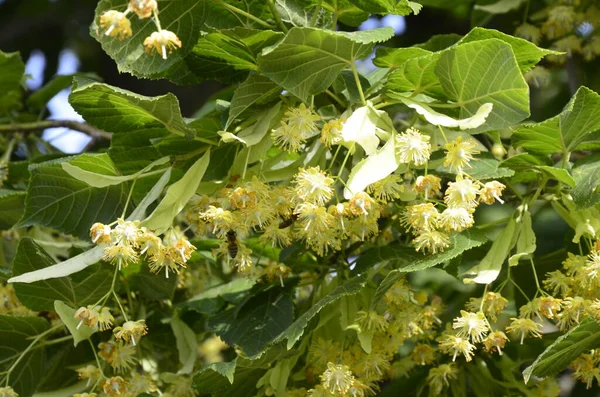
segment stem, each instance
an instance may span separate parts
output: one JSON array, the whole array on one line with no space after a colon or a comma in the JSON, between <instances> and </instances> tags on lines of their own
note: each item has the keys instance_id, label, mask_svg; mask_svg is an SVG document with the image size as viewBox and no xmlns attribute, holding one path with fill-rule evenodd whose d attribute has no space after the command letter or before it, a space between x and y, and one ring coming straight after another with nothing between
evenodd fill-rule
<instances>
[{"instance_id":1,"label":"stem","mask_svg":"<svg viewBox=\"0 0 600 397\"><path fill-rule=\"evenodd\" d=\"M160 31L162 30L160 22L158 15L157 8L154 8L153 11L154 21L156 26L159 32Z\"/></svg>"},{"instance_id":2,"label":"stem","mask_svg":"<svg viewBox=\"0 0 600 397\"><path fill-rule=\"evenodd\" d=\"M0 125L0 133L5 132L23 132L25 133L38 131L49 128L67 128L81 132L93 138L97 138L111 140L112 134L91 126L85 123L69 120L46 120L42 121L14 124Z\"/></svg>"},{"instance_id":3,"label":"stem","mask_svg":"<svg viewBox=\"0 0 600 397\"><path fill-rule=\"evenodd\" d=\"M88 343L89 342L95 357L98 368L99 369L102 376L102 377L106 377L103 372L102 366L98 356L95 348L91 340L92 339L88 339Z\"/></svg>"},{"instance_id":4,"label":"stem","mask_svg":"<svg viewBox=\"0 0 600 397\"><path fill-rule=\"evenodd\" d=\"M438 125L438 127L441 133L446 144L448 143L448 141L443 129L441 125Z\"/></svg>"},{"instance_id":5,"label":"stem","mask_svg":"<svg viewBox=\"0 0 600 397\"><path fill-rule=\"evenodd\" d=\"M360 81L359 75L355 65L352 61L351 67L359 93L363 106L366 106L366 101L362 87Z\"/></svg>"},{"instance_id":6,"label":"stem","mask_svg":"<svg viewBox=\"0 0 600 397\"><path fill-rule=\"evenodd\" d=\"M137 178L133 180L132 185L127 198L124 208L122 213L121 218L125 218L126 213L128 206L130 202Z\"/></svg>"},{"instance_id":7,"label":"stem","mask_svg":"<svg viewBox=\"0 0 600 397\"><path fill-rule=\"evenodd\" d=\"M115 300L119 307L123 315L125 322L129 321L125 311L120 301L119 297L115 291L112 292L112 293Z\"/></svg>"},{"instance_id":8,"label":"stem","mask_svg":"<svg viewBox=\"0 0 600 397\"><path fill-rule=\"evenodd\" d=\"M328 95L340 105L340 106L345 108L346 106L346 105L338 96L328 89L324 92Z\"/></svg>"},{"instance_id":9,"label":"stem","mask_svg":"<svg viewBox=\"0 0 600 397\"><path fill-rule=\"evenodd\" d=\"M517 290L521 292L521 293L527 300L529 302L531 301L528 297L516 282L511 278L510 277L510 281L517 289Z\"/></svg>"},{"instance_id":10,"label":"stem","mask_svg":"<svg viewBox=\"0 0 600 397\"><path fill-rule=\"evenodd\" d=\"M523 197L511 183L509 180L505 179L503 179L504 184L512 190L519 200L523 201Z\"/></svg>"},{"instance_id":11,"label":"stem","mask_svg":"<svg viewBox=\"0 0 600 397\"><path fill-rule=\"evenodd\" d=\"M273 26L259 18L247 12L240 9L221 0L219 1L218 1L223 7L234 13L236 13L245 17L259 24L264 27L271 29L273 28Z\"/></svg>"},{"instance_id":12,"label":"stem","mask_svg":"<svg viewBox=\"0 0 600 397\"><path fill-rule=\"evenodd\" d=\"M511 216L504 218L500 219L481 225L476 226L477 229L485 229L489 227L495 226L502 223L508 222L512 217L513 216Z\"/></svg>"},{"instance_id":13,"label":"stem","mask_svg":"<svg viewBox=\"0 0 600 397\"><path fill-rule=\"evenodd\" d=\"M534 263L532 258L530 258L530 261L532 269L534 276L535 281L537 289L537 292L543 292L540 286L537 274ZM537 296L537 293L536 294Z\"/></svg>"},{"instance_id":14,"label":"stem","mask_svg":"<svg viewBox=\"0 0 600 397\"><path fill-rule=\"evenodd\" d=\"M338 145L336 150L332 158L329 166L326 171L329 172L333 166L334 164L335 159L336 159L339 152L341 148L341 145Z\"/></svg>"},{"instance_id":15,"label":"stem","mask_svg":"<svg viewBox=\"0 0 600 397\"><path fill-rule=\"evenodd\" d=\"M314 13L311 19L310 26L312 27L316 26L322 3L322 0L318 0Z\"/></svg>"},{"instance_id":16,"label":"stem","mask_svg":"<svg viewBox=\"0 0 600 397\"><path fill-rule=\"evenodd\" d=\"M347 161L349 158L350 154L350 150L348 150L346 155L341 166L337 176L335 177L339 180L342 179L340 178L342 174Z\"/></svg>"},{"instance_id":17,"label":"stem","mask_svg":"<svg viewBox=\"0 0 600 397\"><path fill-rule=\"evenodd\" d=\"M276 22L284 33L285 33L289 32L287 28L281 19L280 15L276 8L274 3L273 0L267 0L267 3Z\"/></svg>"},{"instance_id":18,"label":"stem","mask_svg":"<svg viewBox=\"0 0 600 397\"><path fill-rule=\"evenodd\" d=\"M61 324L54 326L43 332L37 335L24 351L20 355L6 372L6 378L5 385L9 387L10 376L12 372L17 366L21 361L37 343L39 341L44 337L49 334L53 332L57 329L62 327L63 325L61 322Z\"/></svg>"}]
</instances>

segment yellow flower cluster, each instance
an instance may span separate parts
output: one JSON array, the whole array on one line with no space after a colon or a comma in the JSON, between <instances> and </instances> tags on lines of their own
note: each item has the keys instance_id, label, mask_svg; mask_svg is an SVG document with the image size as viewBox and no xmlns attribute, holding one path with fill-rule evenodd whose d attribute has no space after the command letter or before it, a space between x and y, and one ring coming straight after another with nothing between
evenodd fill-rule
<instances>
[{"instance_id":1,"label":"yellow flower cluster","mask_svg":"<svg viewBox=\"0 0 600 397\"><path fill-rule=\"evenodd\" d=\"M156 273L164 269L167 279L170 271L179 273L181 267L185 268L186 264L195 248L178 228L170 229L162 239L149 229L139 226L139 221L128 221L120 218L116 221L117 225L113 229L108 225L96 223L90 228L90 234L92 241L100 245L105 245L103 260L118 266L119 269L138 262L142 255L146 255L151 272Z\"/></svg>"},{"instance_id":2,"label":"yellow flower cluster","mask_svg":"<svg viewBox=\"0 0 600 397\"><path fill-rule=\"evenodd\" d=\"M309 348L308 360L311 373L320 374L320 383L308 392L310 396L365 396L374 395L379 388L378 383L387 379L398 376L400 372L407 372L416 366L432 364L436 359L436 350L430 343L436 328L441 322L438 317L442 310L441 301L436 297L429 299L426 293L412 290L404 280L400 280L389 289L375 310L363 310L356 312L355 325L360 332L372 339L370 353L365 352L357 341L345 350L338 342L316 337ZM402 369L396 366L401 360L391 365L400 347L410 340L417 343L413 353L406 358L408 362Z\"/></svg>"},{"instance_id":3,"label":"yellow flower cluster","mask_svg":"<svg viewBox=\"0 0 600 397\"><path fill-rule=\"evenodd\" d=\"M211 197L203 197L195 199L187 218L200 235L210 233L224 240L220 247L214 251L215 255L221 255L233 261L235 267L241 272L249 272L253 269L252 252L241 240L252 232L261 232L259 239L273 246L284 247L289 246L294 239L303 241L321 257L332 251L341 251L343 241L349 239L364 240L378 233L377 219L380 215L380 205L368 193L362 192L357 193L347 202L330 203L334 195L333 185L334 179L317 166L300 169L294 178L291 186L280 186L264 184L255 177L250 181L238 184L236 188L225 188L218 191ZM288 269L279 264L270 264L261 270L269 279L281 278L290 273ZM379 188L380 196L391 196L390 187Z\"/></svg>"},{"instance_id":4,"label":"yellow flower cluster","mask_svg":"<svg viewBox=\"0 0 600 397\"><path fill-rule=\"evenodd\" d=\"M312 109L308 108L303 102L298 108L290 108L286 111L279 127L273 131L271 135L275 145L289 152L297 152L302 148L307 139L317 134L318 132L317 122L321 120L320 116L314 113ZM341 126L326 124L327 128L327 132L324 136L325 142L330 145L336 140L335 135Z\"/></svg>"},{"instance_id":5,"label":"yellow flower cluster","mask_svg":"<svg viewBox=\"0 0 600 397\"><path fill-rule=\"evenodd\" d=\"M168 55L178 48L182 48L182 42L175 33L161 28L158 16L158 6L156 0L130 0L128 6L124 12L113 10L106 11L100 16L99 23L99 27L103 30L105 35L123 40L131 37L133 33L130 21L127 16L131 12L135 13L141 19L145 19L153 17L157 30L145 39L143 43L147 52L151 54L155 53L160 54L165 61Z\"/></svg>"},{"instance_id":6,"label":"yellow flower cluster","mask_svg":"<svg viewBox=\"0 0 600 397\"><path fill-rule=\"evenodd\" d=\"M17 297L14 289L11 284L4 285L0 284L0 314L6 314L14 316L30 316L35 315L35 313L20 303Z\"/></svg>"},{"instance_id":7,"label":"yellow flower cluster","mask_svg":"<svg viewBox=\"0 0 600 397\"><path fill-rule=\"evenodd\" d=\"M450 244L450 233L462 231L473 226L474 222L473 214L479 203L493 204L496 200L502 204L501 194L505 186L499 182L495 181L484 183L473 179L464 174L464 169L470 167L470 162L478 152L476 142L471 138L464 140L460 137L446 145L446 153L444 165L457 172L457 176L455 182L449 182L444 197L445 208L441 213L438 209L438 204L430 201L441 191L441 178L431 174L417 177L413 187L415 191L421 194L424 202L407 206L401 217L401 222L407 229L415 235L413 242L417 251L429 252L434 254L445 250ZM425 163L429 157L428 150L423 146L428 139L419 138L420 134L415 129L403 134L406 138L402 141L405 160L417 164Z\"/></svg>"}]
</instances>

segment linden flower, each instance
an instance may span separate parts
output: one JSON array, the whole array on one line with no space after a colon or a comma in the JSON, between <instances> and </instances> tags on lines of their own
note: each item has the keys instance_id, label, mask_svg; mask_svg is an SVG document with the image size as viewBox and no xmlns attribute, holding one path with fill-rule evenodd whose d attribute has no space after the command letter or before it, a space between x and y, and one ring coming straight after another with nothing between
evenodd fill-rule
<instances>
[{"instance_id":1,"label":"linden flower","mask_svg":"<svg viewBox=\"0 0 600 397\"><path fill-rule=\"evenodd\" d=\"M471 211L464 208L446 208L441 214L439 218L439 226L448 231L457 231L459 232L465 229L472 227L474 223L474 219Z\"/></svg>"},{"instance_id":2,"label":"linden flower","mask_svg":"<svg viewBox=\"0 0 600 397\"><path fill-rule=\"evenodd\" d=\"M402 216L402 222L409 230L420 231L429 231L435 229L438 223L439 213L434 204L429 203L416 204L418 205L407 206Z\"/></svg>"},{"instance_id":3,"label":"linden flower","mask_svg":"<svg viewBox=\"0 0 600 397\"><path fill-rule=\"evenodd\" d=\"M142 19L149 18L152 14L152 13L158 9L156 0L130 0L129 4L129 8L133 11Z\"/></svg>"},{"instance_id":4,"label":"linden flower","mask_svg":"<svg viewBox=\"0 0 600 397\"><path fill-rule=\"evenodd\" d=\"M147 374L140 374L134 371L131 376L128 380L128 387L130 392L133 396L137 396L143 393L152 393L158 391L157 387L151 376Z\"/></svg>"},{"instance_id":5,"label":"linden flower","mask_svg":"<svg viewBox=\"0 0 600 397\"><path fill-rule=\"evenodd\" d=\"M444 166L448 167L451 171L455 170L460 174L465 167L469 167L470 161L474 159L474 154L481 153L476 149L477 145L475 140L471 138L467 138L464 142L461 135L456 140L445 145L446 151Z\"/></svg>"},{"instance_id":6,"label":"linden flower","mask_svg":"<svg viewBox=\"0 0 600 397\"><path fill-rule=\"evenodd\" d=\"M490 331L484 315L482 312L472 313L462 310L460 311L461 317L454 318L453 329L458 329L457 335L463 337L468 337L475 343L481 342L483 338Z\"/></svg>"},{"instance_id":7,"label":"linden flower","mask_svg":"<svg viewBox=\"0 0 600 397\"><path fill-rule=\"evenodd\" d=\"M306 141L306 139L300 130L292 128L283 120L281 120L281 124L279 128L272 130L271 136L273 140L274 145L280 148L289 152L298 152Z\"/></svg>"},{"instance_id":8,"label":"linden flower","mask_svg":"<svg viewBox=\"0 0 600 397\"><path fill-rule=\"evenodd\" d=\"M384 316L377 313L377 312L371 310L367 312L365 311L358 311L356 315L356 321L361 325L362 329L371 332L383 332L386 330L388 323Z\"/></svg>"},{"instance_id":9,"label":"linden flower","mask_svg":"<svg viewBox=\"0 0 600 397\"><path fill-rule=\"evenodd\" d=\"M485 350L490 353L495 350L497 351L499 355L502 355L502 351L508 339L506 335L501 331L492 331L483 341Z\"/></svg>"},{"instance_id":10,"label":"linden flower","mask_svg":"<svg viewBox=\"0 0 600 397\"><path fill-rule=\"evenodd\" d=\"M486 183L483 188L479 191L480 197L480 201L489 204L493 204L496 200L503 204L505 203L500 197L502 193L506 186L499 182L495 181L491 181Z\"/></svg>"},{"instance_id":11,"label":"linden flower","mask_svg":"<svg viewBox=\"0 0 600 397\"><path fill-rule=\"evenodd\" d=\"M163 59L167 60L167 54L170 54L175 49L182 47L182 43L175 33L163 29L156 32L154 32L148 37L144 41L144 45L147 53L151 54L154 52L161 54Z\"/></svg>"},{"instance_id":12,"label":"linden flower","mask_svg":"<svg viewBox=\"0 0 600 397\"><path fill-rule=\"evenodd\" d=\"M335 395L345 395L353 385L355 379L348 366L340 364L336 365L331 362L327 362L327 370L320 376L322 384L327 391Z\"/></svg>"},{"instance_id":13,"label":"linden flower","mask_svg":"<svg viewBox=\"0 0 600 397\"><path fill-rule=\"evenodd\" d=\"M473 351L475 350L475 346L468 341L470 340L455 335L449 334L445 334L440 341L440 350L448 354L454 355L452 361L455 361L458 354L463 354L467 362L472 361Z\"/></svg>"},{"instance_id":14,"label":"linden flower","mask_svg":"<svg viewBox=\"0 0 600 397\"><path fill-rule=\"evenodd\" d=\"M448 382L451 380L455 380L458 378L459 370L455 368L454 364L442 364L437 367L430 369L427 378L427 382L432 391L432 395L440 395L443 389L451 384Z\"/></svg>"},{"instance_id":15,"label":"linden flower","mask_svg":"<svg viewBox=\"0 0 600 397\"><path fill-rule=\"evenodd\" d=\"M370 185L369 186L368 190L373 196L377 200L385 203L395 199L399 198L401 193L404 191L404 187L402 183L403 179L399 175L391 174L383 179Z\"/></svg>"},{"instance_id":16,"label":"linden flower","mask_svg":"<svg viewBox=\"0 0 600 397\"><path fill-rule=\"evenodd\" d=\"M569 365L574 370L573 377L577 380L579 380L586 383L586 388L588 389L592 387L594 380L596 380L600 385L600 369L597 365L597 361L593 354L582 354Z\"/></svg>"},{"instance_id":17,"label":"linden flower","mask_svg":"<svg viewBox=\"0 0 600 397\"><path fill-rule=\"evenodd\" d=\"M291 272L290 268L283 264L278 263L274 263L269 265L264 269L267 280L271 282L277 279L279 279L282 289L284 286L283 278L289 276L287 275Z\"/></svg>"},{"instance_id":18,"label":"linden flower","mask_svg":"<svg viewBox=\"0 0 600 397\"><path fill-rule=\"evenodd\" d=\"M236 187L233 191L229 197L229 203L233 208L237 209L241 209L254 206L257 204L257 198L255 192L251 192L246 189L242 187Z\"/></svg>"},{"instance_id":19,"label":"linden flower","mask_svg":"<svg viewBox=\"0 0 600 397\"><path fill-rule=\"evenodd\" d=\"M448 235L442 232L433 230L431 231L425 231L418 235L413 241L415 248L417 252L422 251L428 251L433 254L444 251L445 248L449 247L450 243L450 240Z\"/></svg>"},{"instance_id":20,"label":"linden flower","mask_svg":"<svg viewBox=\"0 0 600 397\"><path fill-rule=\"evenodd\" d=\"M520 344L523 344L524 337L529 334L533 337L541 338L542 334L540 332L542 325L530 319L520 318L511 318L511 323L507 328L506 326L506 331L516 336L520 336Z\"/></svg>"},{"instance_id":21,"label":"linden flower","mask_svg":"<svg viewBox=\"0 0 600 397\"><path fill-rule=\"evenodd\" d=\"M93 328L97 325L99 316L100 306L90 306L85 307L81 307L75 312L74 317L80 321L76 328L79 329L83 325Z\"/></svg>"},{"instance_id":22,"label":"linden flower","mask_svg":"<svg viewBox=\"0 0 600 397\"><path fill-rule=\"evenodd\" d=\"M344 119L337 119L326 122L321 131L321 135L320 140L327 148L331 149L332 145L338 144L342 139L341 131L343 127Z\"/></svg>"},{"instance_id":23,"label":"linden flower","mask_svg":"<svg viewBox=\"0 0 600 397\"><path fill-rule=\"evenodd\" d=\"M127 382L123 378L119 376L108 378L105 382L103 386L103 391L109 396L117 396L126 394L128 391L127 386Z\"/></svg>"},{"instance_id":24,"label":"linden flower","mask_svg":"<svg viewBox=\"0 0 600 397\"><path fill-rule=\"evenodd\" d=\"M104 253L102 259L114 265L118 265L118 269L121 270L122 267L126 267L130 264L136 263L139 258L135 250L129 245L114 245L104 249Z\"/></svg>"},{"instance_id":25,"label":"linden flower","mask_svg":"<svg viewBox=\"0 0 600 397\"><path fill-rule=\"evenodd\" d=\"M514 35L529 41L537 45L540 41L541 37L541 30L537 27L528 23L524 23L516 28Z\"/></svg>"},{"instance_id":26,"label":"linden flower","mask_svg":"<svg viewBox=\"0 0 600 397\"><path fill-rule=\"evenodd\" d=\"M110 226L105 225L101 223L94 223L90 229L90 235L93 243L102 244L111 244L111 230Z\"/></svg>"},{"instance_id":27,"label":"linden flower","mask_svg":"<svg viewBox=\"0 0 600 397\"><path fill-rule=\"evenodd\" d=\"M481 298L471 298L469 302L466 305L467 308L472 311L477 311L481 308L486 315L493 321L497 321L497 317L504 309L508 305L508 300L504 298L501 294L492 292L488 292ZM482 298L483 300L483 306L482 303Z\"/></svg>"},{"instance_id":28,"label":"linden flower","mask_svg":"<svg viewBox=\"0 0 600 397\"><path fill-rule=\"evenodd\" d=\"M117 372L122 373L129 370L136 362L135 353L136 355L136 350L134 346L130 345L125 345L122 341L117 342L112 340L110 341L101 343L97 346L99 347L98 355L103 359Z\"/></svg>"},{"instance_id":29,"label":"linden flower","mask_svg":"<svg viewBox=\"0 0 600 397\"><path fill-rule=\"evenodd\" d=\"M235 219L233 213L228 210L210 205L206 211L200 213L200 217L204 220L212 224L213 228L212 233L218 235L224 235L228 231L234 228L235 223Z\"/></svg>"},{"instance_id":30,"label":"linden flower","mask_svg":"<svg viewBox=\"0 0 600 397\"><path fill-rule=\"evenodd\" d=\"M409 128L403 133L396 136L396 148L400 163L412 163L417 166L421 165L427 162L430 156L431 146L429 143L430 137L422 134L417 130L413 128Z\"/></svg>"},{"instance_id":31,"label":"linden flower","mask_svg":"<svg viewBox=\"0 0 600 397\"><path fill-rule=\"evenodd\" d=\"M391 365L382 352L373 352L369 354L363 355L360 359L354 366L358 375L369 381L374 381L381 380L391 367Z\"/></svg>"},{"instance_id":32,"label":"linden flower","mask_svg":"<svg viewBox=\"0 0 600 397\"><path fill-rule=\"evenodd\" d=\"M9 386L5 386L7 387L0 387L0 397L19 397L19 395L15 392L13 388Z\"/></svg>"},{"instance_id":33,"label":"linden flower","mask_svg":"<svg viewBox=\"0 0 600 397\"><path fill-rule=\"evenodd\" d=\"M113 231L113 236L117 244L137 246L138 240L142 235L143 233L139 226L140 221L129 221L119 218L117 221L117 225Z\"/></svg>"},{"instance_id":34,"label":"linden flower","mask_svg":"<svg viewBox=\"0 0 600 397\"><path fill-rule=\"evenodd\" d=\"M459 208L472 209L477 206L477 200L476 200L479 189L471 179L459 177L457 177L455 182L449 182L445 195L444 200L447 206L451 208Z\"/></svg>"},{"instance_id":35,"label":"linden flower","mask_svg":"<svg viewBox=\"0 0 600 397\"><path fill-rule=\"evenodd\" d=\"M425 344L417 344L411 354L411 358L419 365L423 366L432 364L435 360L435 348L429 345Z\"/></svg>"},{"instance_id":36,"label":"linden flower","mask_svg":"<svg viewBox=\"0 0 600 397\"><path fill-rule=\"evenodd\" d=\"M104 35L112 37L117 37L121 40L132 36L131 24L125 13L113 10L109 10L101 15L99 25L101 29L106 29Z\"/></svg>"},{"instance_id":37,"label":"linden flower","mask_svg":"<svg viewBox=\"0 0 600 397\"><path fill-rule=\"evenodd\" d=\"M317 342L313 341L309 348L309 356L311 359L311 363L317 368L325 368L328 362L336 360L342 351L339 345L335 342L318 337Z\"/></svg>"},{"instance_id":38,"label":"linden flower","mask_svg":"<svg viewBox=\"0 0 600 397\"><path fill-rule=\"evenodd\" d=\"M542 315L549 319L552 319L556 317L561 309L561 300L553 297L545 296L539 298L538 303L538 312Z\"/></svg>"},{"instance_id":39,"label":"linden flower","mask_svg":"<svg viewBox=\"0 0 600 397\"><path fill-rule=\"evenodd\" d=\"M101 371L96 366L90 365L86 365L88 366L76 369L77 375L78 373L78 378L83 380L87 379L86 387L88 387L95 383L99 379L101 378Z\"/></svg>"},{"instance_id":40,"label":"linden flower","mask_svg":"<svg viewBox=\"0 0 600 397\"><path fill-rule=\"evenodd\" d=\"M104 331L109 329L113 326L114 318L110 312L110 309L107 307L103 307L100 311L97 318L98 320L98 324L100 331Z\"/></svg>"},{"instance_id":41,"label":"linden flower","mask_svg":"<svg viewBox=\"0 0 600 397\"><path fill-rule=\"evenodd\" d=\"M298 198L304 201L319 205L323 205L330 200L333 194L333 190L331 186L334 182L334 180L324 172L320 170L319 166L306 169L302 168L294 178L294 182L296 186L295 191Z\"/></svg>"},{"instance_id":42,"label":"linden flower","mask_svg":"<svg viewBox=\"0 0 600 397\"><path fill-rule=\"evenodd\" d=\"M371 198L367 193L363 192L358 192L351 198L348 204L350 213L357 216L362 215L366 216L370 214L371 209L377 209L376 201Z\"/></svg>"},{"instance_id":43,"label":"linden flower","mask_svg":"<svg viewBox=\"0 0 600 397\"><path fill-rule=\"evenodd\" d=\"M279 247L283 248L288 246L292 244L291 227L284 228L280 228L278 223L274 222L270 222L265 228L264 233L258 238L267 242L271 242L271 247Z\"/></svg>"},{"instance_id":44,"label":"linden flower","mask_svg":"<svg viewBox=\"0 0 600 397\"><path fill-rule=\"evenodd\" d=\"M438 192L441 190L441 180L439 177L429 174L431 175L421 176L417 177L414 188L417 191L423 194L426 200L430 197L434 196Z\"/></svg>"},{"instance_id":45,"label":"linden flower","mask_svg":"<svg viewBox=\"0 0 600 397\"><path fill-rule=\"evenodd\" d=\"M306 138L317 132L316 122L322 118L315 113L302 102L298 108L289 108L284 115L287 121L289 128L298 130L301 135Z\"/></svg>"},{"instance_id":46,"label":"linden flower","mask_svg":"<svg viewBox=\"0 0 600 397\"><path fill-rule=\"evenodd\" d=\"M326 232L333 222L333 216L327 212L327 209L310 203L304 203L297 207L296 212L299 218L299 220L304 234L311 235L315 233Z\"/></svg>"},{"instance_id":47,"label":"linden flower","mask_svg":"<svg viewBox=\"0 0 600 397\"><path fill-rule=\"evenodd\" d=\"M97 397L97 393L77 393L72 396L74 397Z\"/></svg>"},{"instance_id":48,"label":"linden flower","mask_svg":"<svg viewBox=\"0 0 600 397\"><path fill-rule=\"evenodd\" d=\"M113 331L116 339L125 341L128 343L132 343L135 347L136 343L136 339L139 340L142 336L147 334L147 327L145 324L145 320L139 320L137 321L129 321L125 322L122 326L115 327Z\"/></svg>"}]
</instances>

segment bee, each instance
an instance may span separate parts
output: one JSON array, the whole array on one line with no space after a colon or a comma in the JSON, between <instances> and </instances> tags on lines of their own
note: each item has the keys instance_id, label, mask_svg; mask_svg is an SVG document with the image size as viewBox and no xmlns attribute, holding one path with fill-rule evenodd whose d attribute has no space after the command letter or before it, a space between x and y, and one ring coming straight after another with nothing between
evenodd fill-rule
<instances>
[{"instance_id":1,"label":"bee","mask_svg":"<svg viewBox=\"0 0 600 397\"><path fill-rule=\"evenodd\" d=\"M298 215L296 214L292 214L290 217L284 220L280 223L278 227L279 229L283 229L288 227L294 223L298 218Z\"/></svg>"},{"instance_id":2,"label":"bee","mask_svg":"<svg viewBox=\"0 0 600 397\"><path fill-rule=\"evenodd\" d=\"M236 232L234 230L230 230L226 233L227 247L229 256L231 259L235 259L238 253L239 245L238 246L237 236Z\"/></svg>"}]
</instances>

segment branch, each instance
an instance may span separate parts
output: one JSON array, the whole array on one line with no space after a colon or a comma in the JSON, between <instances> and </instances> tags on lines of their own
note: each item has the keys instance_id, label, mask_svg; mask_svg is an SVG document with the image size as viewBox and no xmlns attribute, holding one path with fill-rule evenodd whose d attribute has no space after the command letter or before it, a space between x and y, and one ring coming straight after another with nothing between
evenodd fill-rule
<instances>
[{"instance_id":1,"label":"branch","mask_svg":"<svg viewBox=\"0 0 600 397\"><path fill-rule=\"evenodd\" d=\"M81 132L93 138L111 140L112 134L96 128L88 124L80 122L68 120L46 120L42 121L17 124L0 125L0 133L7 132L34 132L49 128L60 128L62 127L67 128Z\"/></svg>"}]
</instances>

